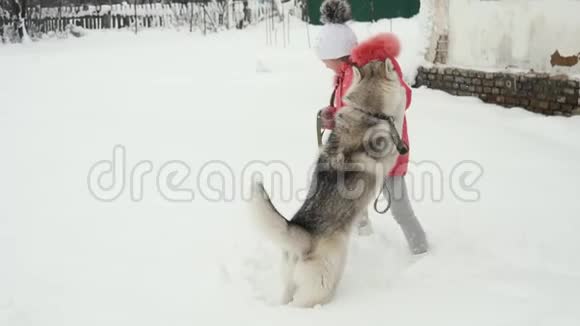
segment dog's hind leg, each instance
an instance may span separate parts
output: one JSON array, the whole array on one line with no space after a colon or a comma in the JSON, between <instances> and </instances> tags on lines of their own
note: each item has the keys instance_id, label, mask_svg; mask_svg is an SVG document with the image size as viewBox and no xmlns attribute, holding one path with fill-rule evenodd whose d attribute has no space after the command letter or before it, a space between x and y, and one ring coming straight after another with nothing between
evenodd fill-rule
<instances>
[{"instance_id":1,"label":"dog's hind leg","mask_svg":"<svg viewBox=\"0 0 580 326\"><path fill-rule=\"evenodd\" d=\"M281 264L281 274L284 284L283 283L284 288L281 300L281 304L287 304L292 301L294 294L296 290L296 285L294 279L294 273L297 261L297 257L294 255L286 251L284 251L282 255Z\"/></svg>"},{"instance_id":2,"label":"dog's hind leg","mask_svg":"<svg viewBox=\"0 0 580 326\"><path fill-rule=\"evenodd\" d=\"M296 266L294 276L297 286L293 300L290 305L296 307L312 307L319 304L324 304L330 301L334 295L337 286L342 276L346 259L346 253L347 237L339 236L338 237L324 240L319 243L313 256L305 260L299 260Z\"/></svg>"},{"instance_id":3,"label":"dog's hind leg","mask_svg":"<svg viewBox=\"0 0 580 326\"><path fill-rule=\"evenodd\" d=\"M316 305L328 302L331 298L334 290L332 282L332 276L328 274L330 272L325 263L322 259L310 259L307 261L298 261L295 272L295 279L297 287L292 300L289 304L290 306L302 308L310 308Z\"/></svg>"}]
</instances>

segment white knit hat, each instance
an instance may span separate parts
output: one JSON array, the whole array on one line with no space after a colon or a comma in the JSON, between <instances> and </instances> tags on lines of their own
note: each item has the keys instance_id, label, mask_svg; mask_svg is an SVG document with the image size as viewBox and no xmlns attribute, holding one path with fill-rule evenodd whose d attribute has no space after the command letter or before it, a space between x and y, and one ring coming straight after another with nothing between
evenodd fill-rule
<instances>
[{"instance_id":1,"label":"white knit hat","mask_svg":"<svg viewBox=\"0 0 580 326\"><path fill-rule=\"evenodd\" d=\"M349 55L351 51L357 44L357 39L355 34L350 27L345 24L351 17L351 9L349 3L344 0L326 0L321 6L321 20L325 25L321 27L316 43L315 48L318 56L321 60L342 58Z\"/></svg>"},{"instance_id":2,"label":"white knit hat","mask_svg":"<svg viewBox=\"0 0 580 326\"><path fill-rule=\"evenodd\" d=\"M356 36L350 27L344 24L326 24L320 30L315 48L318 56L321 60L342 58L349 55L351 51L357 44L357 40Z\"/></svg>"}]
</instances>

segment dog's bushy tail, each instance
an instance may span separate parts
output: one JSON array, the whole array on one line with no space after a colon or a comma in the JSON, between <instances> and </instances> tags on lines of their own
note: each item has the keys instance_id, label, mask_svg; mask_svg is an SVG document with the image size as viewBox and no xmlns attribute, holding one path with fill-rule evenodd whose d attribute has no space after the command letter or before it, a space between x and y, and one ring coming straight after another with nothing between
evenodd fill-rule
<instances>
[{"instance_id":1,"label":"dog's bushy tail","mask_svg":"<svg viewBox=\"0 0 580 326\"><path fill-rule=\"evenodd\" d=\"M256 182L253 186L252 199L251 199L253 211L252 212L253 219L259 231L263 234L276 245L287 251L295 253L303 253L310 250L312 242L312 238L311 234L301 227L290 222L276 210L272 203L261 182Z\"/></svg>"}]
</instances>

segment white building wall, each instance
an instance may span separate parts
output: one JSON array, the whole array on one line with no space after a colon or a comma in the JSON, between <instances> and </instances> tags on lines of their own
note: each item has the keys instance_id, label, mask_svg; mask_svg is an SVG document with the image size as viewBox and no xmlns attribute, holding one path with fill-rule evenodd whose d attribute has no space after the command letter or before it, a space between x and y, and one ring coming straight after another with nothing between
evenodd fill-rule
<instances>
[{"instance_id":1,"label":"white building wall","mask_svg":"<svg viewBox=\"0 0 580 326\"><path fill-rule=\"evenodd\" d=\"M580 74L580 63L572 68L562 67L552 68L550 62L551 55L558 49L563 56L578 55L580 51L580 0L449 0L449 64L477 68L501 68L512 67L547 72Z\"/></svg>"}]
</instances>

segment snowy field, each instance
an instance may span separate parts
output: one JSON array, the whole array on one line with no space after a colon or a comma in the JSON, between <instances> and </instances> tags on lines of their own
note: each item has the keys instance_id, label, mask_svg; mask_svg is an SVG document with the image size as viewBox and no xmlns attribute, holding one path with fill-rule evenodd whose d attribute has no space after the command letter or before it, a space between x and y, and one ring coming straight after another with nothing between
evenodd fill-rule
<instances>
[{"instance_id":1,"label":"snowy field","mask_svg":"<svg viewBox=\"0 0 580 326\"><path fill-rule=\"evenodd\" d=\"M417 89L408 115L413 163L410 168L414 207L428 234L433 251L421 257L410 256L400 230L390 216L371 215L376 233L368 238L353 236L347 268L335 300L326 306L303 311L275 305L279 293L276 250L248 228L249 213L243 199L244 167L259 161L282 161L289 169L293 192L306 186L308 171L316 155L314 117L317 110L328 103L332 77L307 46L305 27L293 22L290 48L266 47L264 26L205 37L176 32L116 33L93 34L85 38L0 47L0 326L61 325L447 325L574 326L579 324L580 280L580 200L580 118L543 117L520 109L507 110L469 98L459 98L426 89ZM123 180L121 173L106 196L119 189L120 197L107 203L96 198L89 189L89 171L99 161L112 159L116 144L125 151L124 189L116 188ZM405 48L401 61L408 75L417 63L417 32L395 25ZM300 197L281 198L275 202L287 216L300 206ZM143 178L141 194L131 171L137 166L152 169ZM166 176L167 163L190 168L190 174ZM215 198L220 179L213 171L223 171L227 198ZM357 28L361 38L388 25ZM182 185L157 184L164 176ZM433 175L435 182L419 182L425 176Z\"/></svg>"}]
</instances>

